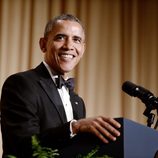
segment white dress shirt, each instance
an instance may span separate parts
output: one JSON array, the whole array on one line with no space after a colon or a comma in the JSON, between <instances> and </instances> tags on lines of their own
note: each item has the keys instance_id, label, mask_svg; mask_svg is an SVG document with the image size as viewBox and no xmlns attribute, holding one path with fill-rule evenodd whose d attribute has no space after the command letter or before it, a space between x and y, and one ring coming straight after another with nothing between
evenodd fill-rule
<instances>
[{"instance_id":1,"label":"white dress shirt","mask_svg":"<svg viewBox=\"0 0 158 158\"><path fill-rule=\"evenodd\" d=\"M72 106L70 100L69 89L64 86L63 85L61 89L58 88L58 91L60 95L64 108L66 115L66 116L68 122L72 120L73 120L73 113ZM49 66L44 60L43 62L49 73L53 81L54 82L55 82L55 78L59 78L58 77L57 75L53 75L53 74L50 67Z\"/></svg>"}]
</instances>

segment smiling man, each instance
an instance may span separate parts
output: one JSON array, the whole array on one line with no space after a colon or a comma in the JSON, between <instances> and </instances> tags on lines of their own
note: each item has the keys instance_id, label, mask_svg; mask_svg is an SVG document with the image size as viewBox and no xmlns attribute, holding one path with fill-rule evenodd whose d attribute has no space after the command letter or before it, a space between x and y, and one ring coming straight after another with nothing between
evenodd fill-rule
<instances>
[{"instance_id":1,"label":"smiling man","mask_svg":"<svg viewBox=\"0 0 158 158\"><path fill-rule=\"evenodd\" d=\"M45 34L44 38L40 38L40 46L42 50L45 54L45 60L48 65L58 74L62 74L63 75L66 73L71 71L78 63L83 55L85 48L85 37L83 28L80 23L76 22L77 21L65 20L57 20L57 22L52 23L52 21L49 22L46 27ZM51 27L52 25L53 29Z\"/></svg>"},{"instance_id":2,"label":"smiling man","mask_svg":"<svg viewBox=\"0 0 158 158\"><path fill-rule=\"evenodd\" d=\"M115 141L120 134L117 128L120 128L120 124L113 119L101 116L92 118L85 118L86 115L84 101L72 90L74 89L72 81L68 80L67 73L74 69L74 67L78 64L84 53L85 49L85 34L84 29L80 21L72 15L65 14L55 18L55 19L49 21L45 29L44 36L39 41L41 50L44 54L44 61L34 69L11 75L5 82L2 89L1 105L2 123L3 153L3 158L7 155L14 155L20 158L27 158L32 157L31 140L31 135L37 135L42 145L53 148L61 148L64 146L80 133L92 133L102 141L107 144L110 141Z\"/></svg>"}]
</instances>

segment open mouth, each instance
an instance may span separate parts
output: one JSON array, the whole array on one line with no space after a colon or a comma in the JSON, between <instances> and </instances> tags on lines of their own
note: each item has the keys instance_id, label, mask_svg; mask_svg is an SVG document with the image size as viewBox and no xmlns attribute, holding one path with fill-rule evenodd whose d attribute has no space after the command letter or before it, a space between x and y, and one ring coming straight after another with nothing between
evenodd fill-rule
<instances>
[{"instance_id":1,"label":"open mouth","mask_svg":"<svg viewBox=\"0 0 158 158\"><path fill-rule=\"evenodd\" d=\"M63 59L73 59L75 56L71 54L63 53L58 55L60 56L59 57Z\"/></svg>"}]
</instances>

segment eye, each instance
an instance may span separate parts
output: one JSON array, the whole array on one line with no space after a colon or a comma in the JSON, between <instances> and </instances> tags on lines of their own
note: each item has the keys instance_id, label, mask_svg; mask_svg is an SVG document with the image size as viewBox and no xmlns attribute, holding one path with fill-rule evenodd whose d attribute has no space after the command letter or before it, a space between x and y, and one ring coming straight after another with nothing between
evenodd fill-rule
<instances>
[{"instance_id":1,"label":"eye","mask_svg":"<svg viewBox=\"0 0 158 158\"><path fill-rule=\"evenodd\" d=\"M59 34L55 36L54 40L57 41L63 41L65 39L65 35L61 34Z\"/></svg>"},{"instance_id":2,"label":"eye","mask_svg":"<svg viewBox=\"0 0 158 158\"><path fill-rule=\"evenodd\" d=\"M74 42L80 44L82 41L83 40L79 37L74 37L73 40Z\"/></svg>"}]
</instances>

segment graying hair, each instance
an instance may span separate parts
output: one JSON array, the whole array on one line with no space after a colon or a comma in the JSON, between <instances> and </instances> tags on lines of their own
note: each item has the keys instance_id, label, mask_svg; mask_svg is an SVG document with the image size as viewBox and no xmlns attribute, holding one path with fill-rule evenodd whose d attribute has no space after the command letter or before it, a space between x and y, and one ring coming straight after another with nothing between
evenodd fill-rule
<instances>
[{"instance_id":1,"label":"graying hair","mask_svg":"<svg viewBox=\"0 0 158 158\"><path fill-rule=\"evenodd\" d=\"M57 16L49 21L48 22L45 28L44 34L44 38L45 36L46 38L49 33L50 32L51 32L53 28L59 20L66 20L73 21L79 23L82 27L84 32L84 28L83 25L80 20L76 17L70 14L63 14L58 16Z\"/></svg>"}]
</instances>

